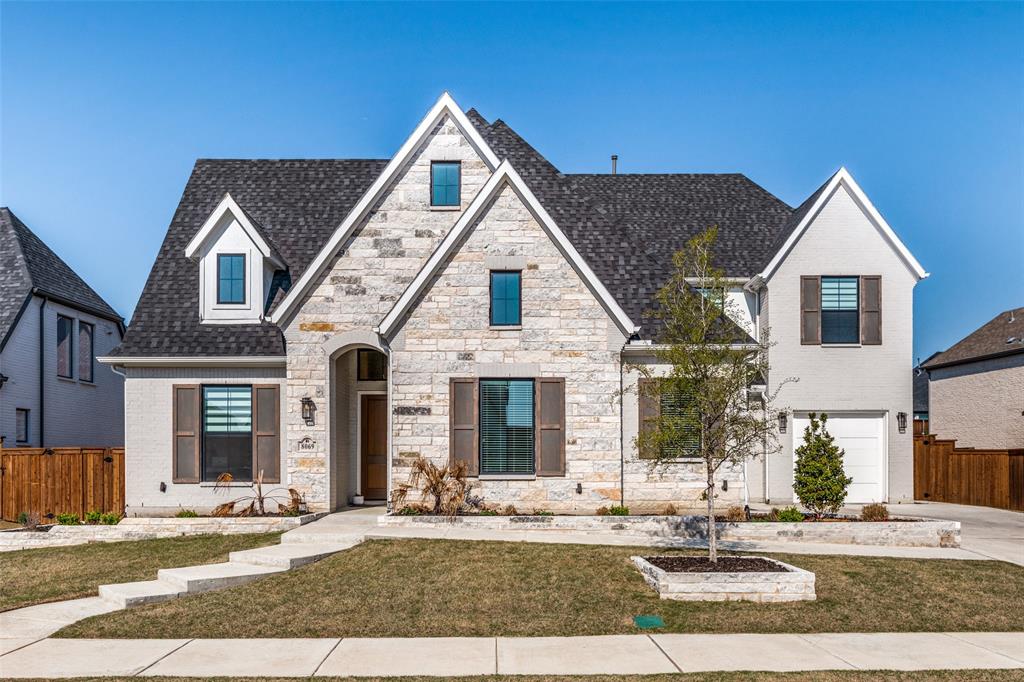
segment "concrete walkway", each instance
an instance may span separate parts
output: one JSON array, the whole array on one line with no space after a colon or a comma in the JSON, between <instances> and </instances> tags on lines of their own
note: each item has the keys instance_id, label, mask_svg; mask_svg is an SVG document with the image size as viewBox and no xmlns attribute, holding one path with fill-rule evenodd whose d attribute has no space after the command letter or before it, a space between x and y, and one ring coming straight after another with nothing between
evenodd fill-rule
<instances>
[{"instance_id":1,"label":"concrete walkway","mask_svg":"<svg viewBox=\"0 0 1024 682\"><path fill-rule=\"evenodd\" d=\"M1024 566L1024 513L992 508L941 503L924 502L910 504L888 505L890 512L941 520L953 520L961 522L961 545L963 549L987 558L1005 561Z\"/></svg>"},{"instance_id":2,"label":"concrete walkway","mask_svg":"<svg viewBox=\"0 0 1024 682\"><path fill-rule=\"evenodd\" d=\"M0 656L0 678L151 675L155 676L206 677L269 676L273 677L531 674L535 675L640 674L713 671L756 671L998 669L1024 668L1024 633L845 633L841 634L727 634L723 635L677 634L544 638L270 639L112 640L46 639L20 646Z\"/></svg>"}]
</instances>

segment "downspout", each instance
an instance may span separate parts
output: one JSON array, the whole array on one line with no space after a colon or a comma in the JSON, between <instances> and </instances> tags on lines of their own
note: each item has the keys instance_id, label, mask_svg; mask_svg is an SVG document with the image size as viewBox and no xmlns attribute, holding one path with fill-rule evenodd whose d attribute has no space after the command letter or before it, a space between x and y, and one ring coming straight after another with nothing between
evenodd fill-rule
<instances>
[{"instance_id":1,"label":"downspout","mask_svg":"<svg viewBox=\"0 0 1024 682\"><path fill-rule=\"evenodd\" d=\"M39 309L39 385L38 389L39 399L38 417L39 427L39 448L45 447L45 440L44 431L45 423L44 419L45 415L45 308L48 299L43 295Z\"/></svg>"}]
</instances>

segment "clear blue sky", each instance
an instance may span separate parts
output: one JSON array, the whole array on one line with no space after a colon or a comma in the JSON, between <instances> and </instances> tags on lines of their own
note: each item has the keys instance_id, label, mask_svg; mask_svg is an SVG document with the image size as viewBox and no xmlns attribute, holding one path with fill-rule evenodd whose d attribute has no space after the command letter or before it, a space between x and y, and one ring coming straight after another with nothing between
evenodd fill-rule
<instances>
[{"instance_id":1,"label":"clear blue sky","mask_svg":"<svg viewBox=\"0 0 1024 682\"><path fill-rule=\"evenodd\" d=\"M932 276L916 288L915 354L922 357L951 344L1001 310L1024 304L1024 4L903 4L467 5L16 3L0 4L0 202L13 210L125 316L129 318L196 157L390 157L443 89L491 119L502 117L565 172L606 171L614 151L624 172L743 172L792 205L800 202L839 166L845 164Z\"/></svg>"}]
</instances>

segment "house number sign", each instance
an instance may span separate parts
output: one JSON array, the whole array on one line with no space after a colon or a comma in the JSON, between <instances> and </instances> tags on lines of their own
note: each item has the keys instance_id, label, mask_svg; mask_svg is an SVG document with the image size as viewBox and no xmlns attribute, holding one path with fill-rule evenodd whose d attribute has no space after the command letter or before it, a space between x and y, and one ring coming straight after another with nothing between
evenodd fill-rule
<instances>
[{"instance_id":1,"label":"house number sign","mask_svg":"<svg viewBox=\"0 0 1024 682\"><path fill-rule=\"evenodd\" d=\"M301 439L298 443L298 449L301 451L311 451L315 450L316 446L316 441L311 438L307 436Z\"/></svg>"}]
</instances>

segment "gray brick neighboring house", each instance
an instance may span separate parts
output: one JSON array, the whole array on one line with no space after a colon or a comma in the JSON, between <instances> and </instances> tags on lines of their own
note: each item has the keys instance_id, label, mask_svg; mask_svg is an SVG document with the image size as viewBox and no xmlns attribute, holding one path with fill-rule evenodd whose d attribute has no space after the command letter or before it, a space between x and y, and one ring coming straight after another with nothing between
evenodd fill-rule
<instances>
[{"instance_id":1,"label":"gray brick neighboring house","mask_svg":"<svg viewBox=\"0 0 1024 682\"><path fill-rule=\"evenodd\" d=\"M1024 307L1003 311L945 351L934 355L923 364L929 376L929 432L940 438L957 440L958 447L991 448L1024 448Z\"/></svg>"},{"instance_id":2,"label":"gray brick neighboring house","mask_svg":"<svg viewBox=\"0 0 1024 682\"><path fill-rule=\"evenodd\" d=\"M855 501L910 499L912 435L897 416L911 413L912 288L926 274L845 170L841 169L795 210L740 174L595 175L562 173L501 120L489 122L474 110L464 111L445 93L390 160L197 160L122 346L103 360L125 372L128 513L161 515L182 507L207 509L223 499L212 483L223 471L244 482L262 472L264 480L300 489L313 509L334 509L358 501L385 500L416 457L464 461L486 501L520 508L585 513L623 500L634 511L702 505L703 465L683 460L654 468L634 450L640 410L636 393L616 398L638 380L626 363L652 363L660 328L648 312L671 269L671 255L694 235L715 224L721 233L715 257L735 285L726 294L740 306L736 332L756 337L772 328L772 385L794 375L801 381L784 386L783 451L726 471L720 502L791 501L793 441L809 411L833 411L836 435L847 449Z\"/></svg>"},{"instance_id":3,"label":"gray brick neighboring house","mask_svg":"<svg viewBox=\"0 0 1024 682\"><path fill-rule=\"evenodd\" d=\"M108 367L95 361L97 356L108 354L121 343L124 327L122 318L7 207L0 208L0 432L4 447L119 446L124 443L123 378Z\"/></svg>"}]
</instances>

